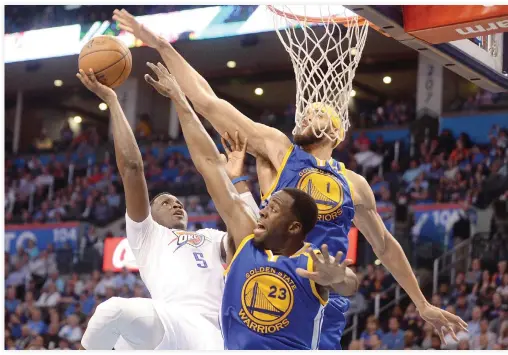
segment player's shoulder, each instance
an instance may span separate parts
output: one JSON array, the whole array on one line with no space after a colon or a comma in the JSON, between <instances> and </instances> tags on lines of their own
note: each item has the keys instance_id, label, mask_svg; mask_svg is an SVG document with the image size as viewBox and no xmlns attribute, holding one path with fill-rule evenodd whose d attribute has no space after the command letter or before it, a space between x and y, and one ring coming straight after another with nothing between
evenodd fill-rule
<instances>
[{"instance_id":1,"label":"player's shoulder","mask_svg":"<svg viewBox=\"0 0 508 355\"><path fill-rule=\"evenodd\" d=\"M348 169L344 169L344 175L346 178L354 196L354 201L355 205L363 204L367 201L371 201L374 197L372 190L369 184L365 178L361 175L353 171Z\"/></svg>"}]
</instances>

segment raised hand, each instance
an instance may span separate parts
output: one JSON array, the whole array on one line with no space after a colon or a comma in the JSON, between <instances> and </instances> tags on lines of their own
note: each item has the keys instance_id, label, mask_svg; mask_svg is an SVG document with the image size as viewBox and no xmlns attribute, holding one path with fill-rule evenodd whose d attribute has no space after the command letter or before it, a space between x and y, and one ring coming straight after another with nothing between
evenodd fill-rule
<instances>
[{"instance_id":1,"label":"raised hand","mask_svg":"<svg viewBox=\"0 0 508 355\"><path fill-rule=\"evenodd\" d=\"M429 304L425 306L418 310L422 319L429 323L434 327L438 334L442 342L446 345L445 335L449 333L454 340L458 342L454 329L461 329L467 332L467 323L459 317Z\"/></svg>"},{"instance_id":2,"label":"raised hand","mask_svg":"<svg viewBox=\"0 0 508 355\"><path fill-rule=\"evenodd\" d=\"M329 256L328 248L325 243L321 248L321 255L318 256L310 247L308 252L314 263L314 270L310 271L299 268L295 271L301 276L307 278L322 286L329 286L343 282L346 276L346 270L348 266L352 264L352 260L348 259L341 263L343 255L342 251L337 253L335 259Z\"/></svg>"},{"instance_id":3,"label":"raised hand","mask_svg":"<svg viewBox=\"0 0 508 355\"><path fill-rule=\"evenodd\" d=\"M132 34L137 38L147 45L153 48L157 48L161 43L164 43L164 39L150 30L144 25L139 23L131 14L124 9L121 10L115 9L114 14L112 18L119 23L119 28Z\"/></svg>"},{"instance_id":4,"label":"raised hand","mask_svg":"<svg viewBox=\"0 0 508 355\"><path fill-rule=\"evenodd\" d=\"M147 65L157 76L157 81L148 74L145 74L144 79L145 77L146 82L152 86L162 95L172 99L173 100L185 100L185 96L174 76L169 72L165 66L160 63L156 65L148 62Z\"/></svg>"},{"instance_id":5,"label":"raised hand","mask_svg":"<svg viewBox=\"0 0 508 355\"><path fill-rule=\"evenodd\" d=\"M237 178L243 175L246 150L248 139L246 138L242 143L240 140L238 131L236 131L234 141L226 131L224 137L221 137L221 141L226 153L227 160L226 167L225 165L227 175L231 179Z\"/></svg>"},{"instance_id":6,"label":"raised hand","mask_svg":"<svg viewBox=\"0 0 508 355\"><path fill-rule=\"evenodd\" d=\"M89 74L87 75L81 68L76 75L81 82L82 82L85 87L94 93L107 104L113 100L116 100L117 96L114 90L105 85L101 84L97 79L92 69L89 69Z\"/></svg>"}]
</instances>

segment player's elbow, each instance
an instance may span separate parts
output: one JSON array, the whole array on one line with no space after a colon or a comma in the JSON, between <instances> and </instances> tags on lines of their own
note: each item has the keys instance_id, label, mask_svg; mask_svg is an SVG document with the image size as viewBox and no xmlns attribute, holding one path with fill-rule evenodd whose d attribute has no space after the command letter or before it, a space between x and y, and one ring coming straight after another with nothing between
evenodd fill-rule
<instances>
[{"instance_id":1,"label":"player's elbow","mask_svg":"<svg viewBox=\"0 0 508 355\"><path fill-rule=\"evenodd\" d=\"M223 100L215 96L209 95L202 95L200 100L193 102L193 105L196 112L205 117L209 117L216 111L217 111Z\"/></svg>"}]
</instances>

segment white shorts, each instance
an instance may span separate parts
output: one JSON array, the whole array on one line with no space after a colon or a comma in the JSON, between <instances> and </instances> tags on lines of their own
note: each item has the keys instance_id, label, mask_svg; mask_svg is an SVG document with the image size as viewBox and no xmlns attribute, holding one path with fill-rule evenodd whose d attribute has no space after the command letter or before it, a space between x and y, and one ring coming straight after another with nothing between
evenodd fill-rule
<instances>
[{"instance_id":1,"label":"white shorts","mask_svg":"<svg viewBox=\"0 0 508 355\"><path fill-rule=\"evenodd\" d=\"M153 307L155 309L164 328L164 338L154 350L224 350L224 344L221 332L218 326L193 309L188 307L175 305L169 305L160 301L150 299ZM121 335L115 345L115 350L135 350Z\"/></svg>"}]
</instances>

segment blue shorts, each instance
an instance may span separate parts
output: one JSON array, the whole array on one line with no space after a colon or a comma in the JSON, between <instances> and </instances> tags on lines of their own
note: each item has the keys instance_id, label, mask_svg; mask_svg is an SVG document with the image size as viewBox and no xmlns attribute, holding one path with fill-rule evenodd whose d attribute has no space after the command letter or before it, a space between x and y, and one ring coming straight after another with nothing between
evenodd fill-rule
<instances>
[{"instance_id":1,"label":"blue shorts","mask_svg":"<svg viewBox=\"0 0 508 355\"><path fill-rule=\"evenodd\" d=\"M346 326L346 320L345 313L349 310L350 302L348 298L334 294L330 294L328 303L325 308L319 343L319 350L341 350L341 343L340 345L341 338Z\"/></svg>"}]
</instances>

